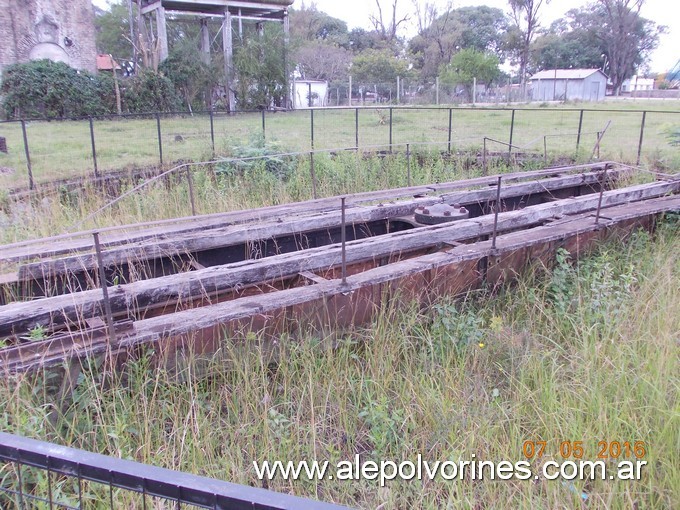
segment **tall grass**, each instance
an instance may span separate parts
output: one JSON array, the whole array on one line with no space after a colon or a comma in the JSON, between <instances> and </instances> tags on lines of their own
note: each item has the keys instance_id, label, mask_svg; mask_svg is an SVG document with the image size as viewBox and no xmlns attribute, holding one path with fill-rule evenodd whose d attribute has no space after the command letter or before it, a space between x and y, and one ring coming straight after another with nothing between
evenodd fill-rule
<instances>
[{"instance_id":1,"label":"tall grass","mask_svg":"<svg viewBox=\"0 0 680 510\"><path fill-rule=\"evenodd\" d=\"M587 460L595 460L598 441L646 441L648 465L642 481L606 481L565 483L558 481L476 481L390 482L382 489L374 481L270 481L271 489L367 508L589 508L672 508L680 499L680 417L678 371L678 341L680 337L680 235L677 219L667 221L653 237L641 231L625 242L610 241L576 266L560 251L554 269L538 268L523 276L516 285L499 291L481 290L458 302L444 298L428 309L386 307L372 326L344 332L341 337L308 330L300 339L281 338L275 354L254 335L224 339L221 352L198 378L190 362L177 376L154 365L151 353L142 354L115 385L105 385L105 371L94 362L79 376L72 401L60 412L49 390L59 382L43 374L3 379L0 385L0 429L167 467L261 487L251 464L255 460L350 460L358 453L364 460L414 460L420 452L426 460L501 460L520 461L524 440L548 440L545 459L558 459L560 441L583 441Z\"/></svg>"},{"instance_id":2,"label":"tall grass","mask_svg":"<svg viewBox=\"0 0 680 510\"><path fill-rule=\"evenodd\" d=\"M16 203L0 199L0 244L53 235L65 232L150 221L192 215L186 171L182 171L165 179L159 180L131 194L111 207L104 207L114 198L94 186L81 192L63 189L44 198ZM481 168L471 165L476 156L447 159L438 151L422 149L412 152L408 160L403 152L382 157L353 152L342 152L338 154L317 154L314 159L317 198L406 186L410 183L415 185L449 181L481 175ZM197 214L206 214L281 204L312 199L311 159L307 156L285 158L285 176L267 166L266 160L252 162L245 168L227 164L201 165L191 167ZM510 168L501 161L490 162L489 171L505 171ZM120 194L132 189L132 185L126 184ZM90 218L92 213L105 208Z\"/></svg>"}]
</instances>

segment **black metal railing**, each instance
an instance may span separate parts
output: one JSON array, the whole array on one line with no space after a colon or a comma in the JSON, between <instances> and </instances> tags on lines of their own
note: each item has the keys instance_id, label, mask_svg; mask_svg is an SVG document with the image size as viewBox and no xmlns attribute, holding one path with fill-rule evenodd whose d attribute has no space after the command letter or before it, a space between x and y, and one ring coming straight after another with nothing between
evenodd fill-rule
<instances>
[{"instance_id":1,"label":"black metal railing","mask_svg":"<svg viewBox=\"0 0 680 510\"><path fill-rule=\"evenodd\" d=\"M251 509L317 509L326 510L346 508L336 505L166 469L80 450L0 432L0 508L40 508L63 509L106 508L168 508Z\"/></svg>"}]
</instances>

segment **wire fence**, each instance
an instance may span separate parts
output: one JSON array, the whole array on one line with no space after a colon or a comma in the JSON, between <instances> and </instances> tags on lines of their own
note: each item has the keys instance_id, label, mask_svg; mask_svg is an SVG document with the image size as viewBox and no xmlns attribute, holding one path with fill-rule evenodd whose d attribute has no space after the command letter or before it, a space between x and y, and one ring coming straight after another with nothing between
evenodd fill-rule
<instances>
[{"instance_id":1,"label":"wire fence","mask_svg":"<svg viewBox=\"0 0 680 510\"><path fill-rule=\"evenodd\" d=\"M247 508L254 509L302 509L339 510L345 507L189 474L116 458L0 432L0 508L32 508L68 509L103 508L201 508L231 510Z\"/></svg>"},{"instance_id":2,"label":"wire fence","mask_svg":"<svg viewBox=\"0 0 680 510\"><path fill-rule=\"evenodd\" d=\"M0 137L6 139L7 153L0 152L0 186L7 189L26 187L32 189L45 182L103 175L112 172L126 173L237 154L242 156L255 148L265 148L268 153L306 151L351 147L366 150L371 147L413 144L432 144L443 151L481 150L485 137L551 154L575 155L582 151L589 153L607 122L611 124L599 146L600 156L638 164L642 158L667 165L678 162L680 137L680 111L553 108L398 107L379 105L348 108L318 108L290 111L171 113L139 114L67 120L21 120L0 122Z\"/></svg>"}]
</instances>

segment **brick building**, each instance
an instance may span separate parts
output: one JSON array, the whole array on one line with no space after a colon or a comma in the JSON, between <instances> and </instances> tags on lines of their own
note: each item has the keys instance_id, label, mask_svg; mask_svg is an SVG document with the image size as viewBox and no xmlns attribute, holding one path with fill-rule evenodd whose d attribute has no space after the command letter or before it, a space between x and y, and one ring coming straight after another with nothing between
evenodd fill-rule
<instances>
[{"instance_id":1,"label":"brick building","mask_svg":"<svg viewBox=\"0 0 680 510\"><path fill-rule=\"evenodd\" d=\"M51 60L64 62L77 69L82 69L96 73L96 59L97 55L95 39L94 12L91 0L0 0L0 72L8 65L46 58Z\"/></svg>"}]
</instances>

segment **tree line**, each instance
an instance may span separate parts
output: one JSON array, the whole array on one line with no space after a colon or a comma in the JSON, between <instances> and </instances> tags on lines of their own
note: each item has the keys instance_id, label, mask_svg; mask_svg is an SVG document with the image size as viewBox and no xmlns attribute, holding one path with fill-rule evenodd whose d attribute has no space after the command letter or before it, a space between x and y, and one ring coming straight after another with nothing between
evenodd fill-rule
<instances>
[{"instance_id":1,"label":"tree line","mask_svg":"<svg viewBox=\"0 0 680 510\"><path fill-rule=\"evenodd\" d=\"M284 105L287 64L300 78L327 80L333 86L346 86L349 74L357 84L377 86L396 83L397 77L431 85L437 78L443 87L471 87L473 80L488 85L509 79L523 86L530 75L545 68L599 68L609 76L617 95L624 80L643 69L651 51L656 48L665 28L639 15L645 0L594 0L584 7L569 10L563 17L549 25L541 24L542 8L551 0L508 0L508 11L486 6L453 8L452 2L440 9L434 3L415 0L375 0L370 29L349 28L346 22L319 10L313 2L290 8L290 43L286 47L281 24L265 23L263 29L250 22L242 22L242 31L235 31L234 51L235 91L240 111ZM113 55L117 61L134 61L135 76L121 80L120 104L123 111L222 108L225 81L220 19L208 20L212 48L209 61L200 57L200 19L188 16L175 16L167 21L169 57L161 63L144 57L153 43L134 36L139 19L127 0L120 0L105 10L98 10L96 18L98 52ZM44 66L33 63L34 68L20 77L21 65L6 70L2 87L6 115L26 110L41 95L24 86L33 79L49 80ZM87 101L56 100L37 109L68 115L78 109L87 114L115 111L110 78L89 76ZM514 76L504 75L499 68L505 62L519 69ZM407 22L416 26L415 36L407 38L401 35ZM74 80L83 88L82 72ZM63 69L57 73L64 84ZM409 6L410 14L399 15Z\"/></svg>"}]
</instances>

